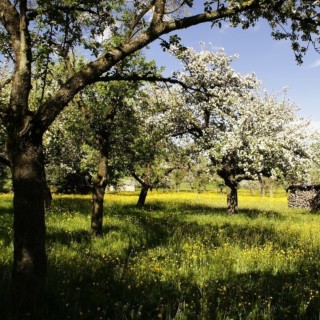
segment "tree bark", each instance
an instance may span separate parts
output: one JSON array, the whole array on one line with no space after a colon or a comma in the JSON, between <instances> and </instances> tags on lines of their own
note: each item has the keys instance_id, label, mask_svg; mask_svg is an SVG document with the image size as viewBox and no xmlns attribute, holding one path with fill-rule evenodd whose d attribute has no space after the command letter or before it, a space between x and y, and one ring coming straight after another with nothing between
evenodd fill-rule
<instances>
[{"instance_id":1,"label":"tree bark","mask_svg":"<svg viewBox=\"0 0 320 320\"><path fill-rule=\"evenodd\" d=\"M153 185L151 183L151 166L150 162L148 162L145 164L145 168L144 172L143 177L140 178L139 176L132 171L132 174L135 179L140 183L142 187L136 207L141 208L145 205L146 198L149 190L152 189Z\"/></svg>"},{"instance_id":2,"label":"tree bark","mask_svg":"<svg viewBox=\"0 0 320 320\"><path fill-rule=\"evenodd\" d=\"M47 268L47 257L45 247L45 195L47 186L45 180L44 161L42 143L42 137L30 134L23 136L9 137L8 144L8 152L11 162L11 166L14 194L14 257L12 273L13 305L12 318L23 319L28 315L32 318L36 319L44 317L45 307L44 303Z\"/></svg>"},{"instance_id":3,"label":"tree bark","mask_svg":"<svg viewBox=\"0 0 320 320\"><path fill-rule=\"evenodd\" d=\"M91 230L95 236L101 236L103 232L103 210L105 190L107 183L107 166L108 160L107 156L100 150L100 156L97 175L93 185L92 204Z\"/></svg>"},{"instance_id":4,"label":"tree bark","mask_svg":"<svg viewBox=\"0 0 320 320\"><path fill-rule=\"evenodd\" d=\"M141 208L145 205L146 198L149 190L151 188L147 185L143 185L141 190L140 193L138 201L136 207Z\"/></svg>"},{"instance_id":5,"label":"tree bark","mask_svg":"<svg viewBox=\"0 0 320 320\"><path fill-rule=\"evenodd\" d=\"M228 182L226 181L225 180L227 192L227 204L228 212L232 214L234 214L238 212L238 200L237 187L237 183L229 180Z\"/></svg>"},{"instance_id":6,"label":"tree bark","mask_svg":"<svg viewBox=\"0 0 320 320\"><path fill-rule=\"evenodd\" d=\"M229 213L234 214L238 212L238 196L237 192L238 184L237 180L234 174L233 174L229 171L225 169L221 170L218 170L218 175L224 180L226 188L227 198L227 209Z\"/></svg>"}]
</instances>

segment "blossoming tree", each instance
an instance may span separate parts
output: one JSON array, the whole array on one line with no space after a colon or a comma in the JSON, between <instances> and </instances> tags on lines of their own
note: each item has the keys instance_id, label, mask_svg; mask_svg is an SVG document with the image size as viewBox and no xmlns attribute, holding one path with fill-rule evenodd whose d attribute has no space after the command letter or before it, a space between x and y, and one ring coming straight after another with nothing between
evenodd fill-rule
<instances>
[{"instance_id":1,"label":"blossoming tree","mask_svg":"<svg viewBox=\"0 0 320 320\"><path fill-rule=\"evenodd\" d=\"M204 49L199 53L190 48L183 50L174 47L173 52L183 61L184 69L175 75L195 90L182 96L184 100L177 110L184 119L179 130L183 133L191 134L199 152L203 152L217 169L217 173L223 178L228 190L227 195L228 210L232 213L236 212L238 207L237 192L238 183L243 180L256 179L260 176L277 177L285 176L295 180L301 180L303 175L310 166L312 155L310 148L311 137L309 133L308 121L298 118L295 114L297 107L284 97L280 99L263 92L258 81L254 75L243 76L235 72L230 65L235 57L227 57L223 51L213 52Z\"/></svg>"},{"instance_id":2,"label":"blossoming tree","mask_svg":"<svg viewBox=\"0 0 320 320\"><path fill-rule=\"evenodd\" d=\"M297 182L303 182L307 177L307 173L312 161L312 154L310 148L311 137L309 133L308 122L303 119L299 119L295 113L296 109L294 105L284 99L280 102L275 98L265 93L262 97L250 101L241 111L237 119L229 122L226 130L220 136L215 145L210 148L209 152L209 156L212 162L217 168L217 172L224 180L228 190L227 195L228 210L232 213L237 212L238 205L237 194L237 189L239 182L243 180L252 180L264 177L282 178Z\"/></svg>"}]
</instances>

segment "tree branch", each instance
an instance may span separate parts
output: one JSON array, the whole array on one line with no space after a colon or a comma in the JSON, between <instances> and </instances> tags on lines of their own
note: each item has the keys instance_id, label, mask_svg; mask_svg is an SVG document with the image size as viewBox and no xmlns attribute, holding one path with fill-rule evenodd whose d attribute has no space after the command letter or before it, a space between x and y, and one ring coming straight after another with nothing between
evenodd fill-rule
<instances>
[{"instance_id":1,"label":"tree branch","mask_svg":"<svg viewBox=\"0 0 320 320\"><path fill-rule=\"evenodd\" d=\"M135 179L143 186L147 187L152 188L152 185L149 184L144 181L143 181L132 169L131 174L134 178Z\"/></svg>"},{"instance_id":2,"label":"tree branch","mask_svg":"<svg viewBox=\"0 0 320 320\"><path fill-rule=\"evenodd\" d=\"M139 12L136 12L135 15L134 19L132 21L130 30L131 29L133 31L139 23L144 16L150 11L154 4L155 0L153 0L147 5L146 5L144 9Z\"/></svg>"},{"instance_id":3,"label":"tree branch","mask_svg":"<svg viewBox=\"0 0 320 320\"><path fill-rule=\"evenodd\" d=\"M160 37L161 35L166 34L174 30L183 29L203 22L214 21L228 17L240 12L247 10L257 4L258 0L244 1L240 7L221 10L205 13L168 22L163 22L154 18L153 21L157 20L158 24L152 24L146 31L139 34L134 38L124 43L118 47L108 52L96 60L89 63L67 81L56 93L50 100L40 106L34 120L36 126L35 130L44 133L57 116L72 99L77 93L87 86L96 82L101 81L101 76L109 70L120 61L135 52L145 47L152 42ZM163 1L158 1L157 14L161 15L162 9Z\"/></svg>"},{"instance_id":4,"label":"tree branch","mask_svg":"<svg viewBox=\"0 0 320 320\"><path fill-rule=\"evenodd\" d=\"M217 21L226 18L233 16L235 14L240 13L256 6L260 2L257 0L242 1L244 2L242 4L236 7L229 7L219 10L211 11L195 15L188 17L167 22L165 22L165 32L162 34L168 33L175 30L183 29L200 24L200 23Z\"/></svg>"},{"instance_id":5,"label":"tree branch","mask_svg":"<svg viewBox=\"0 0 320 320\"><path fill-rule=\"evenodd\" d=\"M152 29L158 25L162 23L165 9L165 2L167 1L161 0L155 0L153 17L152 18L150 28Z\"/></svg>"},{"instance_id":6,"label":"tree branch","mask_svg":"<svg viewBox=\"0 0 320 320\"><path fill-rule=\"evenodd\" d=\"M12 79L12 77L6 79L0 83L0 91L7 85L11 83Z\"/></svg>"},{"instance_id":7,"label":"tree branch","mask_svg":"<svg viewBox=\"0 0 320 320\"><path fill-rule=\"evenodd\" d=\"M99 12L97 12L88 8L84 8L77 5L73 5L69 6L65 5L55 5L55 9L58 10L60 10L65 13L69 13L73 11L76 11L86 13L99 16ZM36 9L32 9L28 10L28 14L27 15L29 20L33 20L40 14L44 14L43 10L43 6L41 9L42 10Z\"/></svg>"},{"instance_id":8,"label":"tree branch","mask_svg":"<svg viewBox=\"0 0 320 320\"><path fill-rule=\"evenodd\" d=\"M119 81L137 81L158 82L164 82L174 84L178 84L184 88L189 90L194 88L192 88L188 86L183 82L177 79L151 75L145 75L131 74L129 75L116 75L112 76L100 77L98 81L104 82Z\"/></svg>"},{"instance_id":9,"label":"tree branch","mask_svg":"<svg viewBox=\"0 0 320 320\"><path fill-rule=\"evenodd\" d=\"M0 1L0 20L4 27L7 31L10 36L11 41L13 46L15 46L15 42L20 36L19 24L20 24L19 14L10 2L9 0L4 0Z\"/></svg>"},{"instance_id":10,"label":"tree branch","mask_svg":"<svg viewBox=\"0 0 320 320\"><path fill-rule=\"evenodd\" d=\"M58 5L54 7L57 8L55 9L65 12L79 11L80 12L89 13L93 15L99 15L99 13L88 8L84 8L77 5L65 6L61 5Z\"/></svg>"}]
</instances>

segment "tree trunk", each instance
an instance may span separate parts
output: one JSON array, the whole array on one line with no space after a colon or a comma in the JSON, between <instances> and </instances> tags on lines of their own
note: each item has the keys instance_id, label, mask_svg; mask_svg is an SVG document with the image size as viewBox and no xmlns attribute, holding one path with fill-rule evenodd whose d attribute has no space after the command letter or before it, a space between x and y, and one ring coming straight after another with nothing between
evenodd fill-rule
<instances>
[{"instance_id":1,"label":"tree trunk","mask_svg":"<svg viewBox=\"0 0 320 320\"><path fill-rule=\"evenodd\" d=\"M231 182L227 183L226 181L227 197L227 204L228 212L233 214L238 212L238 199L237 188L237 184L232 182L230 183Z\"/></svg>"},{"instance_id":2,"label":"tree trunk","mask_svg":"<svg viewBox=\"0 0 320 320\"><path fill-rule=\"evenodd\" d=\"M103 210L105 190L107 183L107 156L100 150L100 156L97 175L93 185L92 206L91 229L92 233L96 236L101 236L103 232L102 233L103 223Z\"/></svg>"},{"instance_id":3,"label":"tree trunk","mask_svg":"<svg viewBox=\"0 0 320 320\"><path fill-rule=\"evenodd\" d=\"M265 197L266 195L266 183L264 179L265 178L261 178L259 179L260 185L260 192L262 197Z\"/></svg>"},{"instance_id":4,"label":"tree trunk","mask_svg":"<svg viewBox=\"0 0 320 320\"><path fill-rule=\"evenodd\" d=\"M224 180L226 188L227 198L227 209L229 213L234 214L238 212L238 196L237 191L238 183L233 175L225 171L225 172L219 174Z\"/></svg>"},{"instance_id":5,"label":"tree trunk","mask_svg":"<svg viewBox=\"0 0 320 320\"><path fill-rule=\"evenodd\" d=\"M226 188L227 198L227 208L229 213L234 214L238 212L238 196L237 191L238 183L234 174L231 173L230 170L226 169L222 169L217 172L220 177L224 180Z\"/></svg>"},{"instance_id":6,"label":"tree trunk","mask_svg":"<svg viewBox=\"0 0 320 320\"><path fill-rule=\"evenodd\" d=\"M141 190L140 193L138 201L136 206L139 208L142 208L145 204L146 199L148 192L150 188L149 186L145 185L143 185Z\"/></svg>"},{"instance_id":7,"label":"tree trunk","mask_svg":"<svg viewBox=\"0 0 320 320\"><path fill-rule=\"evenodd\" d=\"M40 319L44 317L44 297L47 269L47 259L45 247L45 237L46 233L45 224L45 194L47 191L47 187L45 179L44 162L42 143L42 137L36 136L30 133L27 137L16 135L16 137L8 140L8 151L11 162L11 166L14 194L14 257L12 273L13 303L13 313L12 318L23 319L28 315L34 319Z\"/></svg>"},{"instance_id":8,"label":"tree trunk","mask_svg":"<svg viewBox=\"0 0 320 320\"><path fill-rule=\"evenodd\" d=\"M273 195L273 186L274 185L270 184L269 189L269 195L272 199Z\"/></svg>"}]
</instances>

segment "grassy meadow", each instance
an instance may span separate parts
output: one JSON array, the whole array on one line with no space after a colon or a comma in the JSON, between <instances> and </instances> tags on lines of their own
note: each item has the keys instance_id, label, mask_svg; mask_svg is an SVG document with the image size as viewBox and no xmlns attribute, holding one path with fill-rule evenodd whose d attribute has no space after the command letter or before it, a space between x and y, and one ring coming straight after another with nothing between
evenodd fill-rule
<instances>
[{"instance_id":1,"label":"grassy meadow","mask_svg":"<svg viewBox=\"0 0 320 320\"><path fill-rule=\"evenodd\" d=\"M288 208L285 194L269 197L251 196L243 192L239 196L240 213L232 216L227 214L225 196L212 192L198 194L190 192L169 193L151 192L147 199L147 206L143 209L136 209L137 194L110 194L106 196L104 236L100 238L92 238L90 232L90 215L91 201L90 196L56 196L51 210L47 214L47 247L49 264L48 277L48 319L320 319L320 214ZM12 257L12 229L11 196L0 195L0 319L5 318L5 311L7 305Z\"/></svg>"}]
</instances>

